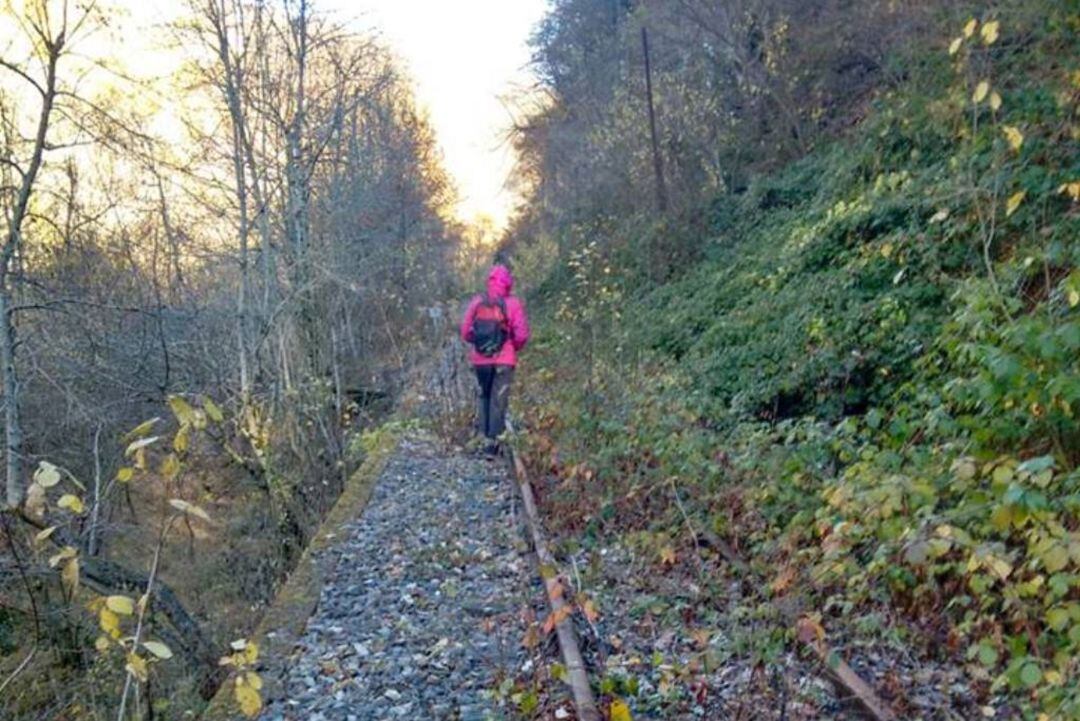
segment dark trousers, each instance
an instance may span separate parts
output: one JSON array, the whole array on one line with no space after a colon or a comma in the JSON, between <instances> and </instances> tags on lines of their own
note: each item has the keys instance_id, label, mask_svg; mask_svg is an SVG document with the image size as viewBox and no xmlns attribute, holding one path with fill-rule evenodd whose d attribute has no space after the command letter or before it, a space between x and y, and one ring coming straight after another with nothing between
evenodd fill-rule
<instances>
[{"instance_id":1,"label":"dark trousers","mask_svg":"<svg viewBox=\"0 0 1080 721\"><path fill-rule=\"evenodd\" d=\"M490 440L496 440L504 431L511 383L513 378L514 370L513 366L494 365L490 366L476 366L475 369L479 385L478 431Z\"/></svg>"}]
</instances>

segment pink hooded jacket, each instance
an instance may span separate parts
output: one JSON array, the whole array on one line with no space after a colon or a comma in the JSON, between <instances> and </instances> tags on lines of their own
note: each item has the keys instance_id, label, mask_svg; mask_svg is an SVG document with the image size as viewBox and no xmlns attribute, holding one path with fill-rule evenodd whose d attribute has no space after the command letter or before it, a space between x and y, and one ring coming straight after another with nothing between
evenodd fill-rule
<instances>
[{"instance_id":1,"label":"pink hooded jacket","mask_svg":"<svg viewBox=\"0 0 1080 721\"><path fill-rule=\"evenodd\" d=\"M495 356L489 357L481 355L470 345L469 360L474 366L495 365L516 366L517 352L524 348L529 339L530 331L524 305L518 297L511 295L514 279L510 270L503 265L495 265L490 271L487 282L487 294L493 298L504 298L509 329L509 339ZM477 308L483 300L483 295L477 295L470 302L462 320L460 331L461 338L467 343L471 343L473 318Z\"/></svg>"}]
</instances>

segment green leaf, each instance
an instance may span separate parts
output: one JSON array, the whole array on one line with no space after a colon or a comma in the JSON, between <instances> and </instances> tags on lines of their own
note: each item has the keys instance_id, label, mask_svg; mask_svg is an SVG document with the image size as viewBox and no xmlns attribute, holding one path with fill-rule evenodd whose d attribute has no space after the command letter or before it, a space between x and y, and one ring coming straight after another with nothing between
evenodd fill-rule
<instances>
[{"instance_id":1,"label":"green leaf","mask_svg":"<svg viewBox=\"0 0 1080 721\"><path fill-rule=\"evenodd\" d=\"M1068 564L1069 556L1067 548L1062 543L1055 543L1046 550L1039 557L1048 572L1055 573L1063 569Z\"/></svg>"},{"instance_id":2,"label":"green leaf","mask_svg":"<svg viewBox=\"0 0 1080 721\"><path fill-rule=\"evenodd\" d=\"M1053 456L1048 455L1044 455L1029 459L1020 464L1017 469L1021 473L1034 474L1051 469L1055 466L1055 460Z\"/></svg>"},{"instance_id":3,"label":"green leaf","mask_svg":"<svg viewBox=\"0 0 1080 721\"><path fill-rule=\"evenodd\" d=\"M1061 607L1056 607L1047 611L1045 618L1047 624L1053 631L1061 631L1068 625L1071 619L1068 611Z\"/></svg>"},{"instance_id":4,"label":"green leaf","mask_svg":"<svg viewBox=\"0 0 1080 721\"><path fill-rule=\"evenodd\" d=\"M1021 668L1019 678L1026 688L1031 688L1037 685L1042 679L1043 674L1039 667L1034 663L1027 663Z\"/></svg>"},{"instance_id":5,"label":"green leaf","mask_svg":"<svg viewBox=\"0 0 1080 721\"><path fill-rule=\"evenodd\" d=\"M220 407L214 403L209 397L203 399L203 407L208 417L215 423L221 423L224 419L224 415Z\"/></svg>"},{"instance_id":6,"label":"green leaf","mask_svg":"<svg viewBox=\"0 0 1080 721\"><path fill-rule=\"evenodd\" d=\"M999 659L998 651L988 643L984 642L979 644L977 654L979 662L985 666L992 667L996 665Z\"/></svg>"}]
</instances>

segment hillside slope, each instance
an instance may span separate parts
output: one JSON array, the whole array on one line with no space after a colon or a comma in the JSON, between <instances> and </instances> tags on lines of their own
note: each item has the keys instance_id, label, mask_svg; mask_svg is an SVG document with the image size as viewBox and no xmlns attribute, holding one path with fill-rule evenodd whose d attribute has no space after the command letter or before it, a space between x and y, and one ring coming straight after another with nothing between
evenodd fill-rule
<instances>
[{"instance_id":1,"label":"hillside slope","mask_svg":"<svg viewBox=\"0 0 1080 721\"><path fill-rule=\"evenodd\" d=\"M884 659L871 676L899 713L915 713L907 695L918 681L899 659L955 668L990 717L1080 718L1076 654L1080 646L1079 432L1075 412L1080 399L1080 65L1080 17L1073 6L1044 3L1037 7L1007 6L947 29L905 69L907 81L879 93L866 117L848 136L824 143L787 167L758 174L744 192L718 195L699 213L657 221L642 214L625 221L548 227L565 253L532 297L543 319L521 404L532 432L528 441L533 467L558 475L544 501L570 549L587 557L614 543L631 547L661 575L693 577L714 597L733 576L756 589L744 610L756 623L744 650L767 665L777 663L794 641L791 608L851 654ZM642 270L641 254L658 247L679 249L686 262L669 281L659 283ZM541 238L518 249L520 262L533 264ZM731 549L750 566L740 572L716 548ZM690 632L669 617L674 633Z\"/></svg>"}]
</instances>

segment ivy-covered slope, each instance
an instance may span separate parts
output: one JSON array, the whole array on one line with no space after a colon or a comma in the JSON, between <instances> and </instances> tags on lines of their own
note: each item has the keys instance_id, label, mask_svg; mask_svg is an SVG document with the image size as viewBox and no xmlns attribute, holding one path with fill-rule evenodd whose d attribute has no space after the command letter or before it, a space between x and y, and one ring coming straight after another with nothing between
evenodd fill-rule
<instances>
[{"instance_id":1,"label":"ivy-covered slope","mask_svg":"<svg viewBox=\"0 0 1080 721\"><path fill-rule=\"evenodd\" d=\"M1080 18L1073 3L1042 4L1000 12L947 31L900 88L884 93L853 133L752 184L746 192L717 198L708 213L709 230L693 239L700 260L676 279L657 287L632 271L637 248L686 234L685 229L629 222L576 248L533 297L541 320L520 403L532 431L526 441L534 465L556 470L562 480L547 497L550 516L586 543L649 533L658 539L658 567L669 567L671 543L689 560L700 543L687 529L724 539L750 561L764 607L795 591L825 627L855 628L858 618L892 619L870 634L962 666L980 700L1029 718L1080 718L1080 426ZM683 508L661 489L672 483L682 490Z\"/></svg>"}]
</instances>

